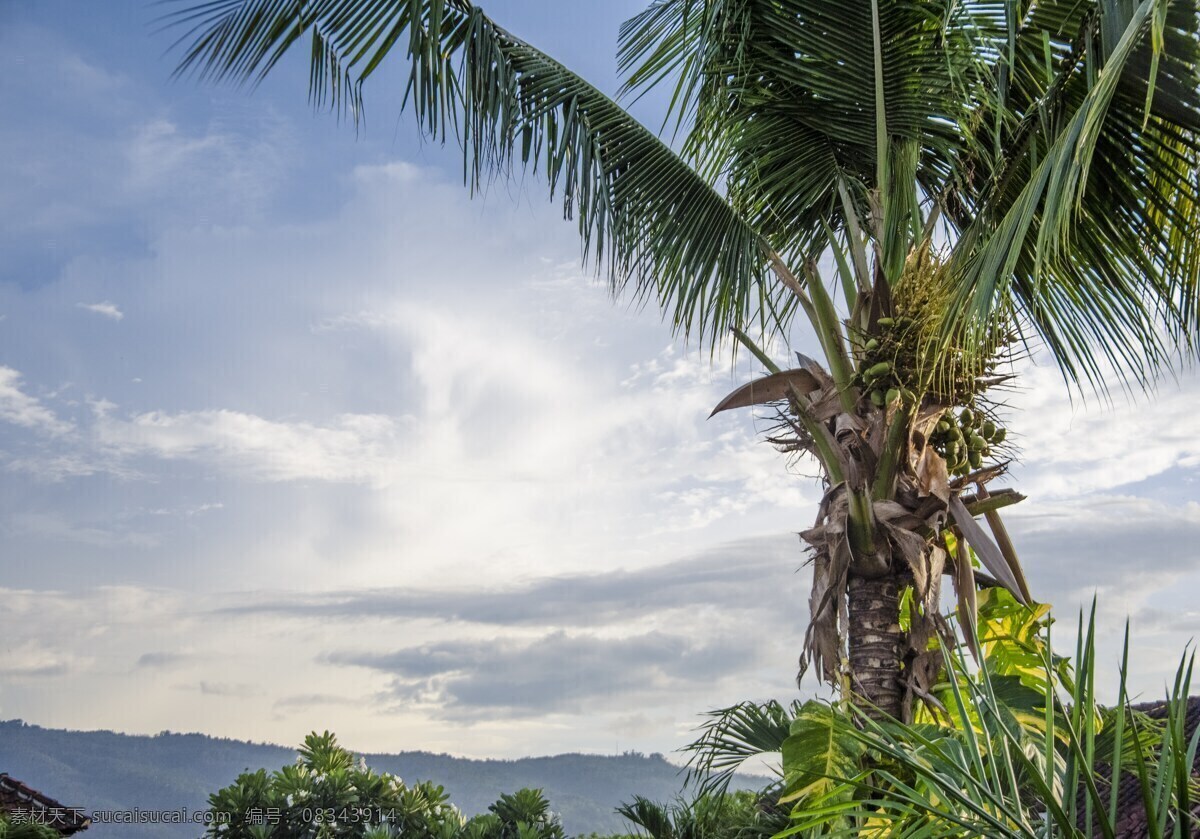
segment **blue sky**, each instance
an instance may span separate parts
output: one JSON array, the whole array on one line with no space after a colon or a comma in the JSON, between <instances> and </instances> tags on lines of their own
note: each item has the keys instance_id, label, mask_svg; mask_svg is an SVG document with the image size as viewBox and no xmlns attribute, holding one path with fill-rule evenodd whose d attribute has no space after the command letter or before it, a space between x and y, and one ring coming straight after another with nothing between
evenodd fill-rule
<instances>
[{"instance_id":1,"label":"blue sky","mask_svg":"<svg viewBox=\"0 0 1200 839\"><path fill-rule=\"evenodd\" d=\"M810 464L787 462L757 437L764 426L747 413L704 419L722 395L756 371L674 341L656 313L616 303L581 265L575 232L538 184L497 184L473 200L462 186L458 151L422 141L399 107L399 81L386 74L367 90L367 122L362 132L306 106L306 67L293 61L254 92L171 80L170 34L155 31L156 9L144 4L14 0L0 7L0 55L5 66L0 137L0 716L52 726L155 732L167 728L294 744L309 730L331 728L357 750L424 749L476 756L633 749L670 752L689 740L701 712L742 699L791 698L809 582L795 532L810 525L819 493ZM1155 403L1072 404L1053 367L1024 368L1010 424L1024 451L1010 482L1030 497L1010 518L1036 594L1055 604L1065 625L1098 592L1105 654L1115 664L1124 616L1133 617L1136 687L1153 696L1200 624L1200 520L1195 373L1164 383ZM494 18L614 91L616 28L638 3L489 3ZM656 125L661 97L637 106Z\"/></svg>"}]
</instances>

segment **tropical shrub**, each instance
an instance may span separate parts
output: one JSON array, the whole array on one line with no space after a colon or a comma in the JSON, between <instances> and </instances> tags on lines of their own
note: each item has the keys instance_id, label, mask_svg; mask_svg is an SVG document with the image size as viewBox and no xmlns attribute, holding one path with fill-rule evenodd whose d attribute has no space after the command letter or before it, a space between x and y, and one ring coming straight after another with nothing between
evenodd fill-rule
<instances>
[{"instance_id":1,"label":"tropical shrub","mask_svg":"<svg viewBox=\"0 0 1200 839\"><path fill-rule=\"evenodd\" d=\"M998 600L996 625L1019 631L988 652L988 636L981 633L982 666L972 667L962 654L946 655L948 678L928 720L909 723L873 718L854 707L809 703L802 707L782 748L786 790L781 801L792 805L792 826L778 835L826 836L1067 837L1115 836L1118 824L1130 815L1117 794L1133 782L1140 791L1147 837L1190 836L1200 832L1193 810L1200 791L1193 769L1199 736L1183 738L1192 659L1182 660L1159 722L1128 706L1126 684L1128 637L1115 708L1102 706L1095 692L1094 612L1086 627L1080 622L1074 679L1064 661L1049 654L1049 620L1037 609L1022 614Z\"/></svg>"},{"instance_id":2,"label":"tropical shrub","mask_svg":"<svg viewBox=\"0 0 1200 839\"><path fill-rule=\"evenodd\" d=\"M329 731L307 735L295 763L268 774L265 769L243 773L232 784L209 796L211 824L206 833L228 839L383 839L402 836L406 839L564 839L560 822L539 790L524 789L501 798L489 808L491 812L468 819L449 800L443 788L428 781L409 785L391 773L376 773L340 745Z\"/></svg>"},{"instance_id":3,"label":"tropical shrub","mask_svg":"<svg viewBox=\"0 0 1200 839\"><path fill-rule=\"evenodd\" d=\"M768 837L782 830L787 825L786 814L773 806L773 800L753 792L743 790L732 793L714 793L702 792L692 800L681 800L669 805L660 805L637 795L632 802L618 807L618 813L634 824L639 831L652 839L753 839L757 837Z\"/></svg>"},{"instance_id":4,"label":"tropical shrub","mask_svg":"<svg viewBox=\"0 0 1200 839\"><path fill-rule=\"evenodd\" d=\"M773 770L782 777L782 764L798 765L786 755L807 756L812 773L828 775L841 763L849 766L861 756L851 743L840 744L849 754L839 754L828 731L835 708L824 702L793 700L788 706L771 699L765 702L744 702L709 713L700 737L689 745L689 780L698 783L701 792L725 792L735 773L752 757L773 756ZM1070 690L1074 683L1070 659L1051 654L1044 636L1050 624L1049 607L1043 604L1022 605L1004 589L986 589L976 594L977 601L959 614L977 615L977 620L965 625L964 642L992 677L992 683L1027 723L1037 723L1020 708L1039 703L1046 677L1045 662L1054 668L1055 677ZM917 722L953 725L953 718L945 712L953 696L946 672L914 708ZM900 624L907 630L912 624L912 613L924 608L910 586L901 598ZM928 638L928 653L942 657L940 635ZM788 792L793 795L799 790L794 777ZM961 669L955 674L960 683L966 677ZM948 621L943 621L946 633L954 629ZM783 794L782 782L775 791Z\"/></svg>"},{"instance_id":5,"label":"tropical shrub","mask_svg":"<svg viewBox=\"0 0 1200 839\"><path fill-rule=\"evenodd\" d=\"M59 833L47 825L40 824L28 821L14 823L4 814L0 812L0 839L58 839Z\"/></svg>"},{"instance_id":6,"label":"tropical shrub","mask_svg":"<svg viewBox=\"0 0 1200 839\"><path fill-rule=\"evenodd\" d=\"M1095 690L1094 622L1080 623L1074 660L1051 653L1049 606L1020 604L1006 591L991 588L978 593L978 626L965 626L964 643L942 647L936 636L928 642L945 662L941 677L908 723L874 718L844 702L743 703L712 713L691 750L691 778L704 790L725 790L734 772L753 756L778 754L781 780L762 794L777 801L787 828L776 831L778 837L794 835L1015 837L1112 836L1128 817L1145 821L1147 837L1200 835L1197 780L1193 770L1200 734L1184 738L1191 660L1182 661L1172 690L1153 718L1128 704L1122 663L1118 703L1110 707L1099 702ZM1141 813L1128 811L1129 790L1142 798ZM919 608L910 597L901 599L906 608Z\"/></svg>"}]
</instances>

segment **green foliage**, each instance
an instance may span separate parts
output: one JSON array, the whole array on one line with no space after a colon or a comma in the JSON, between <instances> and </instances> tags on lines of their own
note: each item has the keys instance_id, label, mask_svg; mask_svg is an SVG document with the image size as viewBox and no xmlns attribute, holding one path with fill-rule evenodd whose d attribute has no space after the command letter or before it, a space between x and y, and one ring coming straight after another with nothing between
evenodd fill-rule
<instances>
[{"instance_id":1,"label":"green foliage","mask_svg":"<svg viewBox=\"0 0 1200 839\"><path fill-rule=\"evenodd\" d=\"M1009 709L1026 723L1037 726L1044 716L1047 685L1052 680L1069 691L1074 689L1074 673L1071 659L1053 654L1047 643L1051 622L1050 605L1035 603L1027 606L1020 603L1004 588L987 588L977 593L977 624L976 629L979 667L986 673L993 690ZM956 658L956 666L943 674L943 679L914 711L914 721L955 725L955 716L948 710L954 707L956 693L969 692L971 679L978 678ZM930 649L935 652L940 645L936 637L930 640ZM975 719L971 705L966 710Z\"/></svg>"},{"instance_id":2,"label":"green foliage","mask_svg":"<svg viewBox=\"0 0 1200 839\"><path fill-rule=\"evenodd\" d=\"M650 839L747 839L770 836L783 828L786 823L782 812L773 808L761 794L745 791L733 793L702 793L691 801L681 800L669 805L662 805L638 796L633 801L618 808L618 812L639 829L639 836L646 836Z\"/></svg>"},{"instance_id":3,"label":"green foliage","mask_svg":"<svg viewBox=\"0 0 1200 839\"><path fill-rule=\"evenodd\" d=\"M270 774L263 770L245 773L210 797L210 811L214 819L207 835L236 839L381 839L403 836L407 839L565 839L559 817L551 811L540 790L523 789L503 796L489 808L492 812L467 820L458 808L449 803L444 789L427 781L409 785L389 773L378 774L337 744L334 734L309 734L299 750L297 761Z\"/></svg>"},{"instance_id":4,"label":"green foliage","mask_svg":"<svg viewBox=\"0 0 1200 839\"><path fill-rule=\"evenodd\" d=\"M699 738L684 748L690 755L688 765L688 781L697 782L702 793L725 793L736 772L749 758L780 752L789 734L792 723L801 708L799 701L786 708L775 700L762 703L745 702L709 713Z\"/></svg>"},{"instance_id":5,"label":"green foliage","mask_svg":"<svg viewBox=\"0 0 1200 839\"><path fill-rule=\"evenodd\" d=\"M389 53L410 66L407 100L424 132L439 139L456 137L463 145L465 178L475 189L495 172L509 173L515 163L544 176L552 192L561 194L566 215L577 217L585 251L608 276L614 290L657 299L678 330L717 342L731 326L790 307L767 281L768 252L758 233L735 213L715 186L681 161L671 148L599 90L544 53L513 36L467 0L367 0L349 5L345 0L285 3L268 0L217 0L180 9L171 16L195 38L185 51L179 71L194 71L202 77L249 80L263 77L290 48L311 49L310 92L315 103L329 103L362 114L361 87Z\"/></svg>"},{"instance_id":6,"label":"green foliage","mask_svg":"<svg viewBox=\"0 0 1200 839\"><path fill-rule=\"evenodd\" d=\"M58 839L59 833L47 825L26 821L13 824L5 813L0 813L0 839Z\"/></svg>"},{"instance_id":7,"label":"green foliage","mask_svg":"<svg viewBox=\"0 0 1200 839\"><path fill-rule=\"evenodd\" d=\"M1004 590L991 588L980 595L979 664L945 650L947 676L912 724L872 719L845 703L745 703L713 713L692 750L692 771L704 790L714 785L704 770L721 776L756 754L781 752L784 780L761 795L758 803L778 801L780 818L791 823L774 831L777 836L835 836L1074 837L1106 835L1117 819L1114 791L1122 778L1141 787L1152 824L1150 837L1171 836L1177 824L1186 836L1188 803L1200 800L1200 791L1190 771L1198 744L1182 735L1192 663L1184 660L1167 701L1166 720L1155 720L1127 705L1123 674L1118 705L1104 707L1095 696L1094 622L1081 623L1075 661L1051 653L1049 608L1043 605L1023 606ZM656 839L677 839L672 812L637 800L625 813Z\"/></svg>"},{"instance_id":8,"label":"green foliage","mask_svg":"<svg viewBox=\"0 0 1200 839\"><path fill-rule=\"evenodd\" d=\"M791 725L790 735L782 747L783 766L787 769L785 792L779 803L790 803L830 794L838 784L832 779L853 776L857 771L864 755L861 744L845 735L838 723L838 713L831 705L811 700L802 707Z\"/></svg>"},{"instance_id":9,"label":"green foliage","mask_svg":"<svg viewBox=\"0 0 1200 839\"><path fill-rule=\"evenodd\" d=\"M791 826L779 836L918 836L1027 838L1113 836L1118 816L1116 792L1123 778L1140 786L1151 838L1186 835L1200 827L1189 813L1200 791L1191 770L1197 745L1182 736L1192 665L1190 658L1183 659L1166 703L1166 720L1157 724L1127 706L1123 664L1118 707L1103 708L1094 693L1094 619L1080 629L1075 679L1064 678L1065 663L1049 655L1049 624L1038 609L1023 615L1004 602L986 610L1008 634L985 636L983 643L992 647L975 673L960 655L946 664L955 675L944 692L949 701L944 725L872 719L855 709L833 709L809 724L808 737L826 733L837 760L798 749L784 750L784 766L788 786L805 792L795 797Z\"/></svg>"},{"instance_id":10,"label":"green foliage","mask_svg":"<svg viewBox=\"0 0 1200 839\"><path fill-rule=\"evenodd\" d=\"M541 790L523 789L511 794L502 794L499 800L488 808L497 821L490 821L489 839L560 839L564 836L559 817L549 810L549 805Z\"/></svg>"}]
</instances>

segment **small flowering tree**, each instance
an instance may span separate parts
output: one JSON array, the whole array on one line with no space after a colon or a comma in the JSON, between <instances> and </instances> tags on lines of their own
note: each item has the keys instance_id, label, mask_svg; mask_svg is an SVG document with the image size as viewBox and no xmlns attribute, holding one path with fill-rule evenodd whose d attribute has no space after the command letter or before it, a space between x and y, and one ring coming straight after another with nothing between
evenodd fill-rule
<instances>
[{"instance_id":1,"label":"small flowering tree","mask_svg":"<svg viewBox=\"0 0 1200 839\"><path fill-rule=\"evenodd\" d=\"M211 822L206 835L226 839L386 839L403 836L407 839L565 839L560 823L539 790L524 789L501 797L487 813L468 820L449 800L443 788L428 781L410 785L391 773L376 773L340 745L329 731L307 735L295 763L268 774L265 769L243 773L232 784L209 796Z\"/></svg>"}]
</instances>

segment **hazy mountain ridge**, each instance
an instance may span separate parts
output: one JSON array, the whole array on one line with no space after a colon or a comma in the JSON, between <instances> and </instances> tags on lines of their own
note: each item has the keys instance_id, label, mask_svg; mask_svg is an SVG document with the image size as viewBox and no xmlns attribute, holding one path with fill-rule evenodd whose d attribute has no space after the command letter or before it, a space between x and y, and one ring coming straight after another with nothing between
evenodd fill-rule
<instances>
[{"instance_id":1,"label":"hazy mountain ridge","mask_svg":"<svg viewBox=\"0 0 1200 839\"><path fill-rule=\"evenodd\" d=\"M120 734L109 731L73 731L45 728L14 720L0 722L0 769L68 805L93 810L205 810L209 794L233 781L240 772L262 768L273 770L296 759L295 749L196 734L161 733L153 736ZM660 754L627 753L617 756L574 754L506 760L477 760L419 751L394 754L362 753L373 770L392 772L408 781L429 780L444 786L453 801L468 815L484 811L502 793L525 787L542 788L555 811L561 813L567 834L621 832L629 828L613 809L636 794L665 802L677 796L685 775ZM203 829L197 825L94 825L83 835L96 839L107 837L198 837ZM761 779L747 778L738 787L754 786Z\"/></svg>"}]
</instances>

